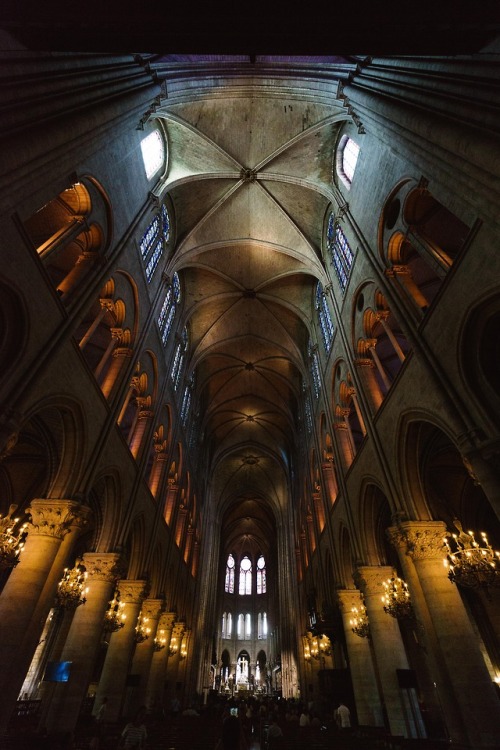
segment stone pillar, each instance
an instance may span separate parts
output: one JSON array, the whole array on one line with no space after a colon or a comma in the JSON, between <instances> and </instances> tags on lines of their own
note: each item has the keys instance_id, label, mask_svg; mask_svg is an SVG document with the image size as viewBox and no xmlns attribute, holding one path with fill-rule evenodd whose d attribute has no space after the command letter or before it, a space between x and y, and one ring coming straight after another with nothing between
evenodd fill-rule
<instances>
[{"instance_id":1,"label":"stone pillar","mask_svg":"<svg viewBox=\"0 0 500 750\"><path fill-rule=\"evenodd\" d=\"M0 598L1 615L0 622L0 689L2 697L0 704L0 731L5 731L36 647L37 638L43 629L63 568L63 564L56 575L49 575L53 566L64 538L68 535L72 526L76 525L82 511L80 503L70 500L57 500L34 499L26 512L31 516L26 542L19 564L11 573ZM45 587L48 578L52 579L52 586ZM39 620L33 619L36 613Z\"/></svg>"},{"instance_id":2,"label":"stone pillar","mask_svg":"<svg viewBox=\"0 0 500 750\"><path fill-rule=\"evenodd\" d=\"M157 634L158 646L154 646L148 682L146 690L145 704L150 712L156 712L160 713L164 707L163 703L164 683L166 674L168 655L168 650L176 617L176 613L170 612L161 614L158 624ZM158 648L161 646L160 639L165 639L165 643L163 648Z\"/></svg>"},{"instance_id":3,"label":"stone pillar","mask_svg":"<svg viewBox=\"0 0 500 750\"><path fill-rule=\"evenodd\" d=\"M154 649L154 638L156 634L159 619L164 602L162 599L148 599L143 602L141 612L143 621L148 620L147 626L151 629L151 633L147 639L141 643L137 643L131 669L132 673L139 676L139 686L134 697L135 704L132 708L134 713L140 706L144 705L146 695Z\"/></svg>"},{"instance_id":4,"label":"stone pillar","mask_svg":"<svg viewBox=\"0 0 500 750\"><path fill-rule=\"evenodd\" d=\"M341 611L347 650L349 658L349 664L355 699L359 725L378 726L384 726L383 714L372 656L369 639L360 637L353 633L350 623L353 607L361 608L361 593L357 590L337 590L337 594Z\"/></svg>"},{"instance_id":5,"label":"stone pillar","mask_svg":"<svg viewBox=\"0 0 500 750\"><path fill-rule=\"evenodd\" d=\"M164 515L166 523L171 527L178 493L179 487L175 482L174 478L168 478L168 484L167 495L165 505Z\"/></svg>"},{"instance_id":6,"label":"stone pillar","mask_svg":"<svg viewBox=\"0 0 500 750\"><path fill-rule=\"evenodd\" d=\"M154 412L150 409L144 407L145 404L149 404L150 401L150 397L143 398L141 397L137 397L138 409L137 419L130 442L130 449L133 456L137 459L141 449L144 436L154 416Z\"/></svg>"},{"instance_id":7,"label":"stone pillar","mask_svg":"<svg viewBox=\"0 0 500 750\"><path fill-rule=\"evenodd\" d=\"M76 610L61 659L71 662L70 680L66 683L57 683L48 712L46 726L49 731L72 732L76 725L83 700L85 698L98 650L103 627L104 614L113 595L119 572L119 553L86 553L82 558L88 574L87 581L88 591L86 604Z\"/></svg>"},{"instance_id":8,"label":"stone pillar","mask_svg":"<svg viewBox=\"0 0 500 750\"><path fill-rule=\"evenodd\" d=\"M364 391L369 401L372 414L376 414L383 400L383 395L375 374L375 364L371 359L361 358L355 359L355 364L359 371Z\"/></svg>"},{"instance_id":9,"label":"stone pillar","mask_svg":"<svg viewBox=\"0 0 500 750\"><path fill-rule=\"evenodd\" d=\"M120 718L125 691L126 681L134 646L135 628L145 591L146 581L121 580L118 585L118 589L125 616L124 627L110 634L107 652L96 695L95 704L96 711L101 704L104 697L109 698L106 710L106 721L115 722Z\"/></svg>"},{"instance_id":10,"label":"stone pillar","mask_svg":"<svg viewBox=\"0 0 500 750\"><path fill-rule=\"evenodd\" d=\"M393 575L393 569L388 566L363 566L358 568L356 575L356 582L362 591L370 625L370 632L379 680L381 693L391 734L403 736L416 736L411 725L412 719L406 715L397 676L396 669L408 669L408 663L398 624L396 620L385 613L381 600L384 590L382 583Z\"/></svg>"},{"instance_id":11,"label":"stone pillar","mask_svg":"<svg viewBox=\"0 0 500 750\"><path fill-rule=\"evenodd\" d=\"M169 683L169 695L171 699L176 693L176 688L175 683L177 679L180 657L180 650L185 624L182 622L175 622L173 629L169 649L169 657L167 663L167 679Z\"/></svg>"},{"instance_id":12,"label":"stone pillar","mask_svg":"<svg viewBox=\"0 0 500 750\"><path fill-rule=\"evenodd\" d=\"M322 473L325 485L326 485L329 499L327 513L333 505L338 495L338 488L333 459L329 459L328 462L324 462L322 465Z\"/></svg>"},{"instance_id":13,"label":"stone pillar","mask_svg":"<svg viewBox=\"0 0 500 750\"><path fill-rule=\"evenodd\" d=\"M106 398L109 398L117 381L119 380L120 375L127 364L127 361L133 357L133 350L127 347L119 347L114 349L112 357L111 363L101 386L103 394Z\"/></svg>"},{"instance_id":14,"label":"stone pillar","mask_svg":"<svg viewBox=\"0 0 500 750\"><path fill-rule=\"evenodd\" d=\"M416 611L426 630L426 636L433 647L438 650L436 661L441 667L443 683L440 693L452 695L459 710L460 722L449 700L443 702L443 710L448 712L447 722L452 741L476 748L496 747L500 745L499 702L474 630L456 585L450 582L443 561L446 556L444 541L446 526L442 521L409 521L387 530L403 559L406 555L411 559L418 580L417 595L412 597Z\"/></svg>"}]
</instances>

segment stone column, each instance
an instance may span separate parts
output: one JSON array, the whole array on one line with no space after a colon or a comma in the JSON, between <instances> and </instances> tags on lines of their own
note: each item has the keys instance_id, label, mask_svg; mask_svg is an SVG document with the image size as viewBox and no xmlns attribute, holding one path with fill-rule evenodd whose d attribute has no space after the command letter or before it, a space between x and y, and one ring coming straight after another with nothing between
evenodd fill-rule
<instances>
[{"instance_id":1,"label":"stone column","mask_svg":"<svg viewBox=\"0 0 500 750\"><path fill-rule=\"evenodd\" d=\"M355 698L358 721L360 725L377 726L384 726L383 714L372 656L369 639L360 637L353 633L350 623L353 607L360 609L362 605L360 592L356 590L336 590L341 610L350 670Z\"/></svg>"},{"instance_id":2,"label":"stone column","mask_svg":"<svg viewBox=\"0 0 500 750\"><path fill-rule=\"evenodd\" d=\"M338 487L333 459L329 459L328 462L324 462L322 465L322 473L327 490L329 499L329 505L328 503L327 514L333 505L338 495Z\"/></svg>"},{"instance_id":3,"label":"stone column","mask_svg":"<svg viewBox=\"0 0 500 750\"><path fill-rule=\"evenodd\" d=\"M169 682L169 693L171 698L176 692L176 688L175 683L177 679L180 657L180 650L185 624L182 622L176 622L173 628L169 649L169 656L167 664L167 678Z\"/></svg>"},{"instance_id":4,"label":"stone column","mask_svg":"<svg viewBox=\"0 0 500 750\"><path fill-rule=\"evenodd\" d=\"M375 374L375 364L371 359L361 358L355 359L355 364L359 371L365 393L366 394L370 404L372 415L376 414L383 400L383 395Z\"/></svg>"},{"instance_id":5,"label":"stone column","mask_svg":"<svg viewBox=\"0 0 500 750\"><path fill-rule=\"evenodd\" d=\"M168 481L167 497L166 498L164 514L165 520L169 527L172 527L172 521L177 497L179 490L179 486L175 482L174 478L169 478Z\"/></svg>"},{"instance_id":6,"label":"stone column","mask_svg":"<svg viewBox=\"0 0 500 750\"><path fill-rule=\"evenodd\" d=\"M113 595L119 572L120 556L116 553L86 553L82 558L88 574L87 581L88 591L86 604L76 610L62 655L61 660L71 662L70 680L66 683L57 683L48 713L46 726L49 731L72 732L76 726L82 702L85 698L98 650L103 627L104 614Z\"/></svg>"},{"instance_id":7,"label":"stone column","mask_svg":"<svg viewBox=\"0 0 500 750\"><path fill-rule=\"evenodd\" d=\"M104 697L109 698L106 710L106 721L114 722L118 720L120 716L125 692L126 680L134 648L135 629L146 586L146 582L142 580L121 580L118 585L120 601L124 605L123 612L125 616L124 627L110 634L107 652L96 695L95 703L96 711L101 704Z\"/></svg>"},{"instance_id":8,"label":"stone column","mask_svg":"<svg viewBox=\"0 0 500 750\"><path fill-rule=\"evenodd\" d=\"M391 735L416 736L412 730L411 717L406 717L397 675L396 669L408 669L408 663L398 624L396 620L385 613L381 600L384 590L382 583L393 575L393 569L388 566L363 566L358 568L356 575L356 582L362 591L370 625L370 632L379 680L380 688Z\"/></svg>"},{"instance_id":9,"label":"stone column","mask_svg":"<svg viewBox=\"0 0 500 750\"><path fill-rule=\"evenodd\" d=\"M162 599L148 599L143 602L141 612L143 621L148 620L147 626L151 629L151 633L147 639L141 643L137 643L131 669L132 673L139 676L139 686L134 697L136 705L132 707L134 711L144 704L147 691L147 687L154 650L154 638L156 634L159 619L164 602Z\"/></svg>"},{"instance_id":10,"label":"stone column","mask_svg":"<svg viewBox=\"0 0 500 750\"><path fill-rule=\"evenodd\" d=\"M176 617L176 613L170 612L161 614L158 624L157 634L158 644L160 646L160 638L165 639L165 643L163 648L154 647L148 682L146 690L145 703L149 711L160 712L163 707L163 703L164 683L166 674L168 655L168 650Z\"/></svg>"},{"instance_id":11,"label":"stone column","mask_svg":"<svg viewBox=\"0 0 500 750\"><path fill-rule=\"evenodd\" d=\"M64 538L76 523L82 508L80 503L70 500L57 500L35 499L26 511L31 517L25 546L19 564L11 573L0 598L2 616L0 620L0 689L2 697L0 704L0 731L5 730L19 693L36 646L36 640L42 630L56 590L58 577L62 574L62 565L57 577L52 575L52 589L46 588L46 583ZM44 600L38 608L43 592L45 592ZM33 621L36 612L39 620Z\"/></svg>"},{"instance_id":12,"label":"stone column","mask_svg":"<svg viewBox=\"0 0 500 750\"><path fill-rule=\"evenodd\" d=\"M478 639L463 603L457 586L450 582L443 561L446 556L444 541L446 526L442 521L408 521L388 530L391 539L400 553L403 561L405 555L411 559L418 580L417 595L413 597L413 586L411 591L415 609L424 626L429 643L437 650L436 661L441 667L443 681L441 695L448 694L453 697L461 719L460 723L449 699L443 702L443 711L448 712L447 722L452 741L476 748L500 746L499 702L479 645Z\"/></svg>"}]
</instances>

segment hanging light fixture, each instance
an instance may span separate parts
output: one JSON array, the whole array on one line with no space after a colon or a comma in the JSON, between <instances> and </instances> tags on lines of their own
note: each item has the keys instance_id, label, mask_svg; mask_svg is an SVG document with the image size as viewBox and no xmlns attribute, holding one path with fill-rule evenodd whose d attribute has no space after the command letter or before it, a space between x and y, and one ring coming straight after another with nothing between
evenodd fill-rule
<instances>
[{"instance_id":1,"label":"hanging light fixture","mask_svg":"<svg viewBox=\"0 0 500 750\"><path fill-rule=\"evenodd\" d=\"M113 599L109 603L109 607L105 614L103 627L106 632L115 632L124 627L125 623L126 615L123 611L124 603L120 602L120 596L117 590Z\"/></svg>"},{"instance_id":2,"label":"hanging light fixture","mask_svg":"<svg viewBox=\"0 0 500 750\"><path fill-rule=\"evenodd\" d=\"M481 532L481 542L477 541L473 531L464 532L459 520L454 520L454 526L459 529L459 534L449 534L443 539L447 549L447 555L443 562L448 571L448 576L453 583L469 588L482 588L487 590L491 587L500 587L500 552L493 549L489 543L486 533Z\"/></svg>"},{"instance_id":3,"label":"hanging light fixture","mask_svg":"<svg viewBox=\"0 0 500 750\"><path fill-rule=\"evenodd\" d=\"M169 648L169 656L173 656L177 653L179 649L179 645L178 640L176 636L172 636Z\"/></svg>"},{"instance_id":4,"label":"hanging light fixture","mask_svg":"<svg viewBox=\"0 0 500 750\"><path fill-rule=\"evenodd\" d=\"M19 561L19 556L24 546L24 542L27 534L27 523L24 523L16 532L15 528L20 519L11 517L18 506L14 504L10 506L8 513L5 517L0 516L0 569L6 569L15 567Z\"/></svg>"},{"instance_id":5,"label":"hanging light fixture","mask_svg":"<svg viewBox=\"0 0 500 750\"><path fill-rule=\"evenodd\" d=\"M320 656L326 657L331 655L331 644L330 640L326 635L320 636L318 641L319 645L319 652Z\"/></svg>"},{"instance_id":6,"label":"hanging light fixture","mask_svg":"<svg viewBox=\"0 0 500 750\"><path fill-rule=\"evenodd\" d=\"M143 616L141 611L139 615L137 623L135 630L135 642L139 644L145 641L149 638L151 632L151 628L146 624L149 622L149 618Z\"/></svg>"},{"instance_id":7,"label":"hanging light fixture","mask_svg":"<svg viewBox=\"0 0 500 750\"><path fill-rule=\"evenodd\" d=\"M350 621L352 632L358 636L364 638L368 638L370 635L370 628L365 606L363 604L361 610L356 607L352 607L352 614L353 616Z\"/></svg>"},{"instance_id":8,"label":"hanging light fixture","mask_svg":"<svg viewBox=\"0 0 500 750\"><path fill-rule=\"evenodd\" d=\"M79 606L86 603L86 595L89 589L85 586L87 577L87 573L78 560L76 566L71 569L65 568L62 579L59 581L56 597L56 606L65 609L75 609Z\"/></svg>"},{"instance_id":9,"label":"hanging light fixture","mask_svg":"<svg viewBox=\"0 0 500 750\"><path fill-rule=\"evenodd\" d=\"M382 583L385 590L385 594L381 597L384 611L388 614L397 619L410 619L414 617L413 609L410 598L410 594L406 582L397 576L393 576Z\"/></svg>"},{"instance_id":10,"label":"hanging light fixture","mask_svg":"<svg viewBox=\"0 0 500 750\"><path fill-rule=\"evenodd\" d=\"M184 639L181 645L180 653L179 657L181 661L182 660L186 659L187 655L187 647L184 641Z\"/></svg>"},{"instance_id":11,"label":"hanging light fixture","mask_svg":"<svg viewBox=\"0 0 500 750\"><path fill-rule=\"evenodd\" d=\"M158 652L164 649L166 645L165 629L160 629L157 636L154 639L154 651Z\"/></svg>"}]
</instances>

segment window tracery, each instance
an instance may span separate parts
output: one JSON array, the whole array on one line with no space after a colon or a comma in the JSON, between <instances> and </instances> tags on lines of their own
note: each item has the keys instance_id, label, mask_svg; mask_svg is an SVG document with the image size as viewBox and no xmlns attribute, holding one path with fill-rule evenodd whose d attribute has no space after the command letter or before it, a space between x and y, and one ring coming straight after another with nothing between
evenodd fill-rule
<instances>
[{"instance_id":1,"label":"window tracery","mask_svg":"<svg viewBox=\"0 0 500 750\"><path fill-rule=\"evenodd\" d=\"M225 593L234 593L235 573L235 561L233 555L229 553L226 565L225 586Z\"/></svg>"},{"instance_id":2,"label":"window tracery","mask_svg":"<svg viewBox=\"0 0 500 750\"><path fill-rule=\"evenodd\" d=\"M338 282L342 291L345 292L350 276L354 259L354 255L343 231L332 213L329 218L327 233L327 245Z\"/></svg>"},{"instance_id":3,"label":"window tracery","mask_svg":"<svg viewBox=\"0 0 500 750\"><path fill-rule=\"evenodd\" d=\"M321 283L318 281L316 289L316 307L325 350L328 355L332 347L335 328L332 319L325 292Z\"/></svg>"},{"instance_id":4,"label":"window tracery","mask_svg":"<svg viewBox=\"0 0 500 750\"><path fill-rule=\"evenodd\" d=\"M244 556L240 563L239 584L239 595L250 595L252 592L252 565L250 560L248 556Z\"/></svg>"}]
</instances>

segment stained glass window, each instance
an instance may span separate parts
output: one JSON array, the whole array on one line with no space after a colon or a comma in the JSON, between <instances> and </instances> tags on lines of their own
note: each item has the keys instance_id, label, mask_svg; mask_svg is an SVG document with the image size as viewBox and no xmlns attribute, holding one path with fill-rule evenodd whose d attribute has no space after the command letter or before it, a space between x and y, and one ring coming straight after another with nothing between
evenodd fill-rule
<instances>
[{"instance_id":1,"label":"stained glass window","mask_svg":"<svg viewBox=\"0 0 500 750\"><path fill-rule=\"evenodd\" d=\"M350 182L352 182L359 154L359 146L355 141L348 137L342 149L342 169L346 178Z\"/></svg>"},{"instance_id":2,"label":"stained glass window","mask_svg":"<svg viewBox=\"0 0 500 750\"><path fill-rule=\"evenodd\" d=\"M316 399L319 399L320 394L321 390L321 380L317 349L313 346L311 341L309 341L308 352L314 392Z\"/></svg>"},{"instance_id":3,"label":"stained glass window","mask_svg":"<svg viewBox=\"0 0 500 750\"><path fill-rule=\"evenodd\" d=\"M342 291L345 292L350 275L353 263L353 253L345 236L339 224L335 220L333 214L331 214L329 220L327 232L327 245L329 250L336 275Z\"/></svg>"},{"instance_id":4,"label":"stained glass window","mask_svg":"<svg viewBox=\"0 0 500 750\"><path fill-rule=\"evenodd\" d=\"M241 561L240 566L239 589L239 595L250 595L252 592L252 565L250 559L246 555Z\"/></svg>"},{"instance_id":5,"label":"stained glass window","mask_svg":"<svg viewBox=\"0 0 500 750\"><path fill-rule=\"evenodd\" d=\"M326 296L323 290L322 284L318 281L316 292L316 308L318 312L318 316L324 344L325 350L328 354L330 352L333 342L333 338L335 330L331 316Z\"/></svg>"},{"instance_id":6,"label":"stained glass window","mask_svg":"<svg viewBox=\"0 0 500 750\"><path fill-rule=\"evenodd\" d=\"M163 139L159 131L155 130L143 139L141 141L141 149L144 166L146 174L148 180L152 178L159 170L163 166L165 154L164 144Z\"/></svg>"},{"instance_id":7,"label":"stained glass window","mask_svg":"<svg viewBox=\"0 0 500 750\"><path fill-rule=\"evenodd\" d=\"M235 561L233 555L229 554L226 565L225 588L225 593L234 593L235 571Z\"/></svg>"},{"instance_id":8,"label":"stained glass window","mask_svg":"<svg viewBox=\"0 0 500 750\"><path fill-rule=\"evenodd\" d=\"M188 335L187 330L185 327L182 333L181 340L178 344L175 351L173 364L171 370L171 379L174 386L174 390L177 390L181 377L184 362L188 344Z\"/></svg>"},{"instance_id":9,"label":"stained glass window","mask_svg":"<svg viewBox=\"0 0 500 750\"><path fill-rule=\"evenodd\" d=\"M172 326L172 324L178 304L180 300L180 285L177 273L175 273L173 277L171 285L168 288L157 320L163 345L167 343Z\"/></svg>"},{"instance_id":10,"label":"stained glass window","mask_svg":"<svg viewBox=\"0 0 500 750\"><path fill-rule=\"evenodd\" d=\"M142 259L145 266L146 275L148 282L151 282L155 271L158 266L166 244L170 238L170 220L166 206L163 204L160 211L151 222L143 236L140 243L140 250Z\"/></svg>"},{"instance_id":11,"label":"stained glass window","mask_svg":"<svg viewBox=\"0 0 500 750\"><path fill-rule=\"evenodd\" d=\"M257 594L261 594L266 593L266 568L264 556L261 555L257 561L257 569L256 578L257 590Z\"/></svg>"}]
</instances>

